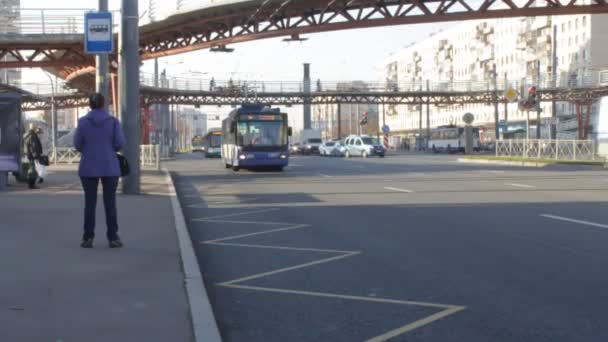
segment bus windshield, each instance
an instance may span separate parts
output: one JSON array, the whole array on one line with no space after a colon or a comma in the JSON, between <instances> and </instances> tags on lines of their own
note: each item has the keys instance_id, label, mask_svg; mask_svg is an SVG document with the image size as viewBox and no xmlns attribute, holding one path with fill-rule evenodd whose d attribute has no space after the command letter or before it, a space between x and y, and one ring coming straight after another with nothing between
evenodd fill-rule
<instances>
[{"instance_id":1,"label":"bus windshield","mask_svg":"<svg viewBox=\"0 0 608 342\"><path fill-rule=\"evenodd\" d=\"M283 121L240 121L238 124L238 145L243 146L282 146L287 144L287 136L284 128Z\"/></svg>"},{"instance_id":2,"label":"bus windshield","mask_svg":"<svg viewBox=\"0 0 608 342\"><path fill-rule=\"evenodd\" d=\"M210 134L208 137L210 147L221 147L222 137L221 135L214 134Z\"/></svg>"},{"instance_id":3,"label":"bus windshield","mask_svg":"<svg viewBox=\"0 0 608 342\"><path fill-rule=\"evenodd\" d=\"M195 147L200 147L204 146L204 138L202 137L194 137L192 140L192 146Z\"/></svg>"}]
</instances>

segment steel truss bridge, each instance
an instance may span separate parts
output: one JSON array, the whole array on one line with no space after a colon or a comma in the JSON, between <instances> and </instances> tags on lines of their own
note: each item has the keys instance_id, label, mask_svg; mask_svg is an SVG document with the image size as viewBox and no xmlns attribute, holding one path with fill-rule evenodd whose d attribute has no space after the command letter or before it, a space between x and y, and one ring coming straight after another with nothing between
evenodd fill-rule
<instances>
[{"instance_id":1,"label":"steel truss bridge","mask_svg":"<svg viewBox=\"0 0 608 342\"><path fill-rule=\"evenodd\" d=\"M167 104L205 106L231 106L243 104L279 105L288 106L311 104L342 104L363 103L395 105L405 104L416 105L424 104L433 105L461 105L473 103L486 104L492 104L496 102L504 102L502 95L497 96L497 92L492 90L480 91L370 91L327 91L313 92L309 94L302 92L262 92L254 94L240 91L229 92L221 91L204 91L171 89L142 86L141 91L142 107L146 108L155 104ZM571 89L555 89L539 90L537 94L541 101L565 101L588 105L603 96L608 96L608 86ZM86 96L79 94L71 94L54 96L56 108L87 107L89 102ZM51 104L48 97L26 95L24 95L23 109L27 111L49 109Z\"/></svg>"},{"instance_id":2,"label":"steel truss bridge","mask_svg":"<svg viewBox=\"0 0 608 342\"><path fill-rule=\"evenodd\" d=\"M217 4L211 4L197 10L173 15L164 20L143 25L140 29L140 52L143 60L253 40L285 36L297 39L302 34L395 25L497 18L594 13L608 13L608 2L604 0L384 0L250 0L246 1L228 1ZM62 34L55 32L47 33L43 15L37 31L35 22L29 23L24 34L18 33L0 37L0 68L31 67L56 68L56 73L81 89L90 88L93 81L94 62L92 57L83 53L82 34ZM82 13L65 20L78 31L81 27ZM112 66L116 68L116 56L113 56Z\"/></svg>"}]
</instances>

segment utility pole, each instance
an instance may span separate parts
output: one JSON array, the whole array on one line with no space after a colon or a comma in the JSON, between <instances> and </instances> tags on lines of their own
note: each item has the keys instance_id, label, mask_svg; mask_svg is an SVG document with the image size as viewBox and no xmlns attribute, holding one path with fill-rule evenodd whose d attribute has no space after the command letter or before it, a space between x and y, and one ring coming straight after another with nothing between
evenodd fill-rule
<instances>
[{"instance_id":1,"label":"utility pole","mask_svg":"<svg viewBox=\"0 0 608 342\"><path fill-rule=\"evenodd\" d=\"M311 129L311 90L310 67L310 63L304 63L304 78L303 82L304 98L304 129Z\"/></svg>"},{"instance_id":2,"label":"utility pole","mask_svg":"<svg viewBox=\"0 0 608 342\"><path fill-rule=\"evenodd\" d=\"M557 25L554 25L553 30L552 56L552 69L551 67L552 75L552 81L551 83L554 89L557 87L557 68L558 64L557 51ZM552 114L551 135L551 139L556 139L557 135L557 126L556 119L557 117L556 102L554 99L552 102Z\"/></svg>"},{"instance_id":3,"label":"utility pole","mask_svg":"<svg viewBox=\"0 0 608 342\"><path fill-rule=\"evenodd\" d=\"M126 137L126 145L124 149L125 156L130 165L131 173L124 179L123 186L123 191L125 194L134 195L140 194L141 181L140 178L140 114L139 91L139 70L140 66L139 53L139 24L138 1L126 0L122 0L122 19L120 37L119 72L120 105L119 110Z\"/></svg>"},{"instance_id":4,"label":"utility pole","mask_svg":"<svg viewBox=\"0 0 608 342\"><path fill-rule=\"evenodd\" d=\"M430 99L427 95L427 101L426 124L426 148L428 151L429 146L430 136ZM430 93L430 83L428 79L426 82L426 88L428 93Z\"/></svg>"},{"instance_id":5,"label":"utility pole","mask_svg":"<svg viewBox=\"0 0 608 342\"><path fill-rule=\"evenodd\" d=\"M540 139L541 137L541 114L540 99L537 99L538 103L536 113L537 111L536 120L537 121L536 128L536 139ZM540 87L541 78L540 67L540 60L537 60L536 63L536 71L535 69L536 75L536 84L538 90Z\"/></svg>"},{"instance_id":6,"label":"utility pole","mask_svg":"<svg viewBox=\"0 0 608 342\"><path fill-rule=\"evenodd\" d=\"M110 98L108 97L109 89L109 63L108 54L97 54L95 58L96 60L96 83L95 88L96 92L102 94L106 100ZM99 12L108 12L108 0L98 0L98 8ZM106 101L106 105L110 101Z\"/></svg>"},{"instance_id":7,"label":"utility pole","mask_svg":"<svg viewBox=\"0 0 608 342\"><path fill-rule=\"evenodd\" d=\"M499 97L498 93L497 74L497 70L496 65L494 62L492 69L492 77L494 89L494 95L493 93L494 100L494 113L495 135L495 141L498 141L500 132L499 131L499 102L498 104Z\"/></svg>"},{"instance_id":8,"label":"utility pole","mask_svg":"<svg viewBox=\"0 0 608 342\"><path fill-rule=\"evenodd\" d=\"M342 138L342 110L341 103L338 103L337 106L337 113L338 119L337 117L338 125L338 140L341 140Z\"/></svg>"}]
</instances>

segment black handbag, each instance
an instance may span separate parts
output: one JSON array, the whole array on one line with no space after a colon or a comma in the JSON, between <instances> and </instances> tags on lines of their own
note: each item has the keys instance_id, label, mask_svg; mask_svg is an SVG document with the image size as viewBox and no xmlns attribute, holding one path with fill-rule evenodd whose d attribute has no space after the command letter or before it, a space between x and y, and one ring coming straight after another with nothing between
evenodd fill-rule
<instances>
[{"instance_id":1,"label":"black handbag","mask_svg":"<svg viewBox=\"0 0 608 342\"><path fill-rule=\"evenodd\" d=\"M117 153L116 155L119 162L120 171L121 173L121 177L124 177L129 175L130 173L130 167L128 162L126 158L121 154L119 154Z\"/></svg>"},{"instance_id":2,"label":"black handbag","mask_svg":"<svg viewBox=\"0 0 608 342\"><path fill-rule=\"evenodd\" d=\"M44 166L49 166L50 164L49 157L44 155L39 158L39 163Z\"/></svg>"},{"instance_id":3,"label":"black handbag","mask_svg":"<svg viewBox=\"0 0 608 342\"><path fill-rule=\"evenodd\" d=\"M130 166L126 158L121 154L117 153L116 155L119 163L120 172L122 177L128 176L130 173ZM116 126L119 122L115 119L114 118L113 135L113 146L116 138Z\"/></svg>"}]
</instances>

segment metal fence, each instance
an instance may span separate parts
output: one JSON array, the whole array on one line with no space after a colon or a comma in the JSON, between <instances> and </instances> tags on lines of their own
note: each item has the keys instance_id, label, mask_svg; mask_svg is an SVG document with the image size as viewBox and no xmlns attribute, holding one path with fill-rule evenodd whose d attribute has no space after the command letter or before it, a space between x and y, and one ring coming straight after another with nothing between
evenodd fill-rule
<instances>
[{"instance_id":1,"label":"metal fence","mask_svg":"<svg viewBox=\"0 0 608 342\"><path fill-rule=\"evenodd\" d=\"M357 80L332 81L328 80L311 80L311 92L415 92L419 91L448 92L494 91L494 81L490 79L471 80L435 80L431 81L421 80L380 81L376 80L367 81ZM302 81L292 80L245 80L241 79L227 80L216 80L208 77L204 78L188 77L161 77L156 84L154 75L149 73L140 73L141 84L147 86L153 86L157 84L162 88L191 91L234 92L247 93L253 96L257 93L279 92L284 93L303 93L304 85ZM540 80L530 77L514 80L499 79L496 86L499 93L499 97L503 97L506 89L513 88L517 90L535 85L541 90L560 89L571 89L601 86L599 72L592 75L581 75L569 78L564 76L553 77L549 74L542 74Z\"/></svg>"},{"instance_id":2,"label":"metal fence","mask_svg":"<svg viewBox=\"0 0 608 342\"><path fill-rule=\"evenodd\" d=\"M142 168L160 170L160 163L161 159L160 152L160 145L140 145L140 164ZM81 157L79 152L75 149L71 147L58 147L51 150L49 154L49 158L50 162L56 165L59 164L75 164L80 162Z\"/></svg>"},{"instance_id":3,"label":"metal fence","mask_svg":"<svg viewBox=\"0 0 608 342\"><path fill-rule=\"evenodd\" d=\"M573 161L592 161L597 160L594 141L589 140L511 140L499 140L496 144L496 156L512 157L516 157L534 159L547 159Z\"/></svg>"},{"instance_id":4,"label":"metal fence","mask_svg":"<svg viewBox=\"0 0 608 342\"><path fill-rule=\"evenodd\" d=\"M84 14L95 9L20 9L15 11L5 13L0 16L0 32L7 34L19 34L23 35L32 34L84 34ZM114 32L118 32L119 17L114 11Z\"/></svg>"}]
</instances>

